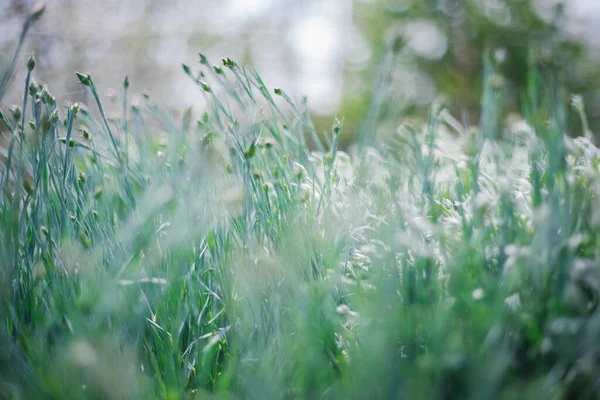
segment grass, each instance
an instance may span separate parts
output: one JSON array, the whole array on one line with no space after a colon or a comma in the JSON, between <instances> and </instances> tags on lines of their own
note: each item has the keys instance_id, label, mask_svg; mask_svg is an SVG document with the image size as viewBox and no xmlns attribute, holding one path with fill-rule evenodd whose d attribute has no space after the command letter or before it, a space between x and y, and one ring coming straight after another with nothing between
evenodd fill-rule
<instances>
[{"instance_id":1,"label":"grass","mask_svg":"<svg viewBox=\"0 0 600 400\"><path fill-rule=\"evenodd\" d=\"M10 134L13 149L2 174L4 193L0 198L0 314L0 399L394 398L526 398L531 399L596 398L600 397L599 224L600 153L585 133L574 139L566 135L565 116L573 111L585 122L581 97L573 98L571 110L558 78L531 67L521 115L501 122L503 82L488 64L481 123L475 128L461 124L437 103L422 126L398 120L367 120L358 144L344 152L337 145L343 124L335 120L329 134L315 132L306 108L279 89L267 89L258 75L228 59L216 67L201 55L199 68L184 66L184 71L212 105L196 122L188 110L181 121L174 120L149 98L141 105L128 104L128 79L122 84L122 115L107 116L91 75L76 75L96 101L92 109L73 103L61 108L45 85L32 81L30 64L21 108L3 112L0 122ZM32 175L29 184L22 178L24 169Z\"/></svg>"}]
</instances>

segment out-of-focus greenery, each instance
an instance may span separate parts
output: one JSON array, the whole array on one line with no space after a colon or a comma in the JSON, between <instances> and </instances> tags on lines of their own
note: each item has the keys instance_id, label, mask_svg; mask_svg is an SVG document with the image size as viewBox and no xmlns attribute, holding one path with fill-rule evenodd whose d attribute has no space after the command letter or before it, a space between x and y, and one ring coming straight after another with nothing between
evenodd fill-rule
<instances>
[{"instance_id":1,"label":"out-of-focus greenery","mask_svg":"<svg viewBox=\"0 0 600 400\"><path fill-rule=\"evenodd\" d=\"M38 58L37 78L55 81L57 98L85 102L89 100L73 80L61 74L62 70L95 70L98 83L106 93L116 93L122 75L129 74L138 77L132 84L134 103L138 91L148 91L166 107L182 109L189 104L199 109L204 103L184 88L184 80L173 71L180 62L194 62L198 51L222 57L235 55L237 60L255 65L273 85L292 81L294 96L310 90L321 79L327 87L329 72L346 65L340 106L335 115L344 116L345 129L341 138L344 148L355 140L365 118L372 112L373 96L385 96L384 102L393 106L378 110L379 117L405 115L424 118L434 98L442 94L452 101L447 106L466 125L477 125L480 108L484 55L488 54L505 87L506 112L521 110L520 98L526 90L526 67L532 63L555 74L555 79L563 81L570 94L582 94L586 99L586 109L593 132L600 128L599 53L591 54L586 45L563 28L573 25L572 4L585 1L529 0L330 0L325 2L278 0L262 2L242 1L237 8L233 1L215 2L180 0L168 3L163 1L107 2L60 0L52 3L28 45ZM328 14L348 14L331 25L330 32L318 24L315 30L306 24L307 35L313 38L314 54L331 53L320 57L321 65L315 65L299 56L310 52L310 41L295 47L300 41L297 27L317 15L320 2ZM323 42L331 42L341 31L346 37L333 51L322 51L313 31L323 31ZM232 16L247 3L270 4L248 18ZM0 15L4 38L17 36L6 29L18 20L16 11L13 16ZM315 117L317 132L328 131L332 115ZM540 4L560 3L564 6L542 13ZM571 133L580 131L578 119L572 118L569 125ZM377 82L385 82L387 94L375 88ZM395 59L386 61L396 43ZM175 86L180 95L172 96L169 91ZM32 3L15 0L14 5Z\"/></svg>"},{"instance_id":2,"label":"out-of-focus greenery","mask_svg":"<svg viewBox=\"0 0 600 400\"><path fill-rule=\"evenodd\" d=\"M451 98L451 109L462 121L476 125L481 111L481 91L484 72L483 63L486 53L496 65L495 69L505 86L505 112L519 111L522 107L522 97L528 90L527 66L532 65L554 75L554 79L563 83L570 94L580 94L588 99L587 110L591 126L596 133L600 124L600 63L597 56L592 57L582 42L566 35L560 28L565 21L564 4L560 2L552 9L554 17L543 19L537 12L532 0L505 0L499 1L477 0L383 0L355 3L354 18L372 51L370 68L350 70L346 79L345 98L342 114L350 117L352 124L358 124L368 113L377 66L395 43L410 42L413 35L425 24L427 28L437 30L444 41L440 54L423 54L418 47L432 47L437 39L435 32L425 31L414 46L400 46L397 63L409 72L390 82L390 89L400 101L392 102L391 114L395 117L399 112L422 117L427 114L430 103L420 105L401 92L406 91L406 81L413 79L417 73L430 79L438 94ZM578 132L581 128L576 117L569 121L570 132Z\"/></svg>"},{"instance_id":3,"label":"out-of-focus greenery","mask_svg":"<svg viewBox=\"0 0 600 400\"><path fill-rule=\"evenodd\" d=\"M345 153L338 148L342 126L335 120L329 134L321 141L304 106L295 104L283 90L266 88L260 77L229 59L215 66L202 56L199 66L184 66L184 71L212 105L209 111L197 119L187 110L181 122L173 119L149 98L142 106L129 105L129 78L123 82L120 115L106 115L92 75L77 73L77 79L96 101L92 110L73 103L61 108L44 84L30 80L35 61L30 59L21 107L1 112L0 122L10 140L3 166L0 205L0 397L8 399L393 398L598 399L600 315L599 150L585 135L572 140L566 134L567 116L573 113L586 125L583 98L573 97L570 108L565 88L548 72L529 64L521 114L500 125L505 104L492 61L485 63L479 129L462 126L440 102L433 106L424 125L411 124L405 119L380 123L378 111L393 104L375 102L356 146ZM387 135L377 135L372 126L394 127ZM285 99L288 107L275 107L275 98ZM30 182L21 179L24 169L34 177Z\"/></svg>"}]
</instances>

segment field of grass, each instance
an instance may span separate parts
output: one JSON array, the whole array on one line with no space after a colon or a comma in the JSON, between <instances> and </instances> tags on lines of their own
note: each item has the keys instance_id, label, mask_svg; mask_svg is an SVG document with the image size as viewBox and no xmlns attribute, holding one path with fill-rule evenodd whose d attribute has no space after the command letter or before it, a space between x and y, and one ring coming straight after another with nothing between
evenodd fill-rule
<instances>
[{"instance_id":1,"label":"field of grass","mask_svg":"<svg viewBox=\"0 0 600 400\"><path fill-rule=\"evenodd\" d=\"M211 110L197 119L187 110L182 121L173 119L148 97L143 105L128 104L128 79L122 86L122 113L107 116L91 75L76 76L95 101L93 108L57 104L47 86L27 78L20 107L1 111L0 124L10 139L4 157L0 203L0 399L123 399L284 398L529 399L600 398L600 256L599 149L591 142L581 97L568 98L556 76L531 67L521 115L501 120L503 82L489 64L479 126L464 126L438 103L424 124L378 118L376 106L355 145L343 151L337 145L343 122L333 121L329 134L316 133L304 104L280 89L266 88L259 76L228 58L215 67L201 55L200 64L183 70L210 102ZM571 112L581 118L584 132L566 132L566 118Z\"/></svg>"}]
</instances>

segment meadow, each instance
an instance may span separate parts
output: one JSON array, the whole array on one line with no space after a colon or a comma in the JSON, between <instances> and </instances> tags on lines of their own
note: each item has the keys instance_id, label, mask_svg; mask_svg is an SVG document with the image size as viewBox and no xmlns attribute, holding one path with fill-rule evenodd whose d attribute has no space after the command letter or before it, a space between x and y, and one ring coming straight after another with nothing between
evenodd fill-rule
<instances>
[{"instance_id":1,"label":"meadow","mask_svg":"<svg viewBox=\"0 0 600 400\"><path fill-rule=\"evenodd\" d=\"M594 399L600 397L600 258L599 149L594 145L581 98L566 92L559 76L541 66L530 64L520 114L503 115L504 85L493 61L487 57L479 123L472 125L449 113L446 99L434 103L425 121L379 119L383 94L379 92L353 146L338 147L344 119L333 120L330 132L316 132L304 100L277 88L267 88L258 74L228 58L214 64L200 53L198 64L182 68L211 104L206 113L196 116L188 109L176 120L148 96L142 104L129 104L129 77L122 83L119 114L108 115L92 75L78 72L75 77L88 92L94 107L57 104L49 83L34 82L35 58L28 61L20 106L1 111L0 122L6 138L0 200L0 399L18 399L401 398L414 399ZM568 132L566 119L579 117L582 132Z\"/></svg>"}]
</instances>

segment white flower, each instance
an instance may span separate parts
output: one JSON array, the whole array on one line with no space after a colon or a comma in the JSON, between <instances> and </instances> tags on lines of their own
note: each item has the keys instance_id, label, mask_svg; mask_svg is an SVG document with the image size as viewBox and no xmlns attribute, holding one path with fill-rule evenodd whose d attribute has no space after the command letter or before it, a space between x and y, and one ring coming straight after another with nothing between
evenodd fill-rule
<instances>
[{"instance_id":1,"label":"white flower","mask_svg":"<svg viewBox=\"0 0 600 400\"><path fill-rule=\"evenodd\" d=\"M484 296L484 290L481 288L476 288L472 293L472 298L476 300L481 300Z\"/></svg>"}]
</instances>

